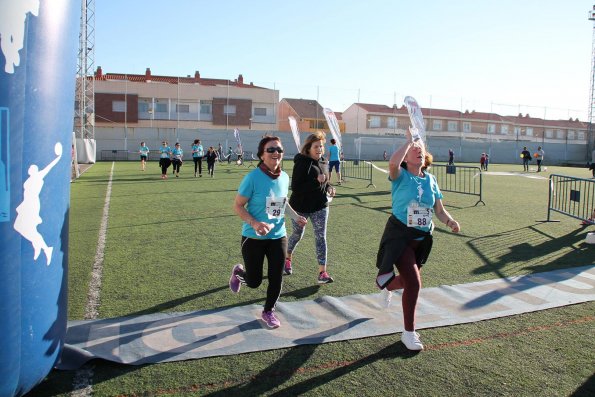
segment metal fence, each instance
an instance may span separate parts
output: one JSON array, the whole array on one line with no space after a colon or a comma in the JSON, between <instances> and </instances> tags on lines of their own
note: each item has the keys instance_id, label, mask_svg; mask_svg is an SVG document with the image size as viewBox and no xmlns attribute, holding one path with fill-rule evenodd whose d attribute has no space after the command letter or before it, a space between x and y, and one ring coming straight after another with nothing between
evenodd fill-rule
<instances>
[{"instance_id":1,"label":"metal fence","mask_svg":"<svg viewBox=\"0 0 595 397\"><path fill-rule=\"evenodd\" d=\"M354 159L352 160L345 160L341 161L341 167L340 169L342 178L345 179L345 178L365 180L369 182L367 187L371 186L376 187L373 182L373 166L372 162L361 160Z\"/></svg>"},{"instance_id":2,"label":"metal fence","mask_svg":"<svg viewBox=\"0 0 595 397\"><path fill-rule=\"evenodd\" d=\"M551 212L557 212L580 220L587 221L592 215L595 208L595 179L590 179L580 178L556 174L550 175L547 222L553 221L551 218Z\"/></svg>"},{"instance_id":3,"label":"metal fence","mask_svg":"<svg viewBox=\"0 0 595 397\"><path fill-rule=\"evenodd\" d=\"M436 178L441 191L452 192L469 195L478 196L478 200L475 204L476 207L479 203L485 204L482 198L482 173L479 167L464 166L456 165L443 165L433 164L430 171Z\"/></svg>"}]
</instances>

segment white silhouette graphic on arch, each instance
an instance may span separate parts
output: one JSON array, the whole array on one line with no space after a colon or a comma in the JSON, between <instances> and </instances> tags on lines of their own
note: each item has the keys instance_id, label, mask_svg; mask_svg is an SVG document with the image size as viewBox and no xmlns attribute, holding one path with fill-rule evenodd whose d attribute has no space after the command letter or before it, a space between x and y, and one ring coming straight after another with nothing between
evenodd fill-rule
<instances>
[{"instance_id":1,"label":"white silhouette graphic on arch","mask_svg":"<svg viewBox=\"0 0 595 397\"><path fill-rule=\"evenodd\" d=\"M7 5L5 0L2 6L2 11L0 14L0 47L6 59L5 68L5 72L10 74L14 73L14 67L20 65L20 59L19 50L23 49L25 30L25 23L28 12L37 17L39 13L39 0L11 0Z\"/></svg>"},{"instance_id":2,"label":"white silhouette graphic on arch","mask_svg":"<svg viewBox=\"0 0 595 397\"><path fill-rule=\"evenodd\" d=\"M15 230L32 243L34 251L34 260L38 259L42 249L46 255L47 265L49 266L51 262L53 247L49 247L42 236L37 229L37 226L43 222L40 216L41 204L39 196L44 184L44 178L49 172L58 162L62 155L62 144L56 143L54 150L57 157L43 169L39 170L37 165L31 165L28 170L29 178L24 182L23 187L24 191L23 196L23 201L16 209L17 215L14 225Z\"/></svg>"}]
</instances>

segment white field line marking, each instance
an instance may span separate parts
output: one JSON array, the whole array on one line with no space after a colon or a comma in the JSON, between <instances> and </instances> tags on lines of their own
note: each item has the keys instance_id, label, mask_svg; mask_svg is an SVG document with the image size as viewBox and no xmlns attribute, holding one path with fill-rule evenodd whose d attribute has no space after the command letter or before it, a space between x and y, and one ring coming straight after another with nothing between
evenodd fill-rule
<instances>
[{"instance_id":1,"label":"white field line marking","mask_svg":"<svg viewBox=\"0 0 595 397\"><path fill-rule=\"evenodd\" d=\"M110 204L113 174L115 163L113 161L107 187L97 246L87 298L87 303L85 309L84 320L96 319L98 316L98 310L100 303L100 294L104 255ZM76 371L73 381L73 390L69 395L73 397L88 397L93 394L92 381L94 373L94 366L86 365Z\"/></svg>"}]
</instances>

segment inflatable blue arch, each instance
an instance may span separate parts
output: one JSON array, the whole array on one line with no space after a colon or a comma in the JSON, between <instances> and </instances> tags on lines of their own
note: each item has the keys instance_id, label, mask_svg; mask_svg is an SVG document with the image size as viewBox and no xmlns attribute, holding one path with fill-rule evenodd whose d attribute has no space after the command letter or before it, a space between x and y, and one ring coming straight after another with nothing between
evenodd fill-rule
<instances>
[{"instance_id":1,"label":"inflatable blue arch","mask_svg":"<svg viewBox=\"0 0 595 397\"><path fill-rule=\"evenodd\" d=\"M25 394L46 377L59 358L66 332L67 310L68 221L69 213L71 148L74 111L74 101L80 3L72 0L5 0L0 7L0 262L0 396L19 396Z\"/></svg>"}]
</instances>

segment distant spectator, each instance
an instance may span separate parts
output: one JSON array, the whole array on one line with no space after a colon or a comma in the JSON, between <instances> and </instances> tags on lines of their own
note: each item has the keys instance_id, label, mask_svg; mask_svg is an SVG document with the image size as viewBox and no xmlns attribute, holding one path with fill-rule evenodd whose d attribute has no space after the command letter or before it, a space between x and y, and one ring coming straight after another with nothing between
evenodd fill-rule
<instances>
[{"instance_id":1,"label":"distant spectator","mask_svg":"<svg viewBox=\"0 0 595 397\"><path fill-rule=\"evenodd\" d=\"M387 154L386 149L383 153L383 160L386 161L387 159Z\"/></svg>"},{"instance_id":2,"label":"distant spectator","mask_svg":"<svg viewBox=\"0 0 595 397\"><path fill-rule=\"evenodd\" d=\"M484 170L487 171L488 171L489 161L489 155L487 152L485 155Z\"/></svg>"},{"instance_id":3,"label":"distant spectator","mask_svg":"<svg viewBox=\"0 0 595 397\"><path fill-rule=\"evenodd\" d=\"M538 169L537 167L537 172L541 172L541 167L545 152L544 151L541 146L539 146L536 153L534 155L535 158L537 163Z\"/></svg>"},{"instance_id":4,"label":"distant spectator","mask_svg":"<svg viewBox=\"0 0 595 397\"><path fill-rule=\"evenodd\" d=\"M485 170L486 154L487 153L482 153L480 159L480 168L482 171Z\"/></svg>"},{"instance_id":5,"label":"distant spectator","mask_svg":"<svg viewBox=\"0 0 595 397\"><path fill-rule=\"evenodd\" d=\"M449 156L448 165L454 165L454 151L451 149L449 149Z\"/></svg>"},{"instance_id":6,"label":"distant spectator","mask_svg":"<svg viewBox=\"0 0 595 397\"><path fill-rule=\"evenodd\" d=\"M522 162L523 162L524 171L529 172L529 163L531 159L531 155L529 151L528 152L527 147L524 147L522 152L521 153Z\"/></svg>"}]
</instances>

